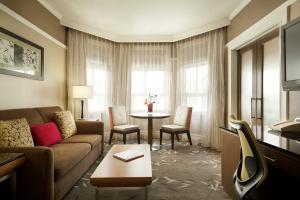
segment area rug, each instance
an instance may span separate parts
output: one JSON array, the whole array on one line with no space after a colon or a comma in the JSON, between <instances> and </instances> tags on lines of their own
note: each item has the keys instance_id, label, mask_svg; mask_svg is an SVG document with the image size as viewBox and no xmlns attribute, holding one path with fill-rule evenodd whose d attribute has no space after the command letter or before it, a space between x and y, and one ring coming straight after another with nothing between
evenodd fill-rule
<instances>
[{"instance_id":1,"label":"area rug","mask_svg":"<svg viewBox=\"0 0 300 200\"><path fill-rule=\"evenodd\" d=\"M224 192L221 184L220 153L197 145L190 146L188 143L181 142L175 144L175 150L171 150L170 145L165 143L164 143L160 149L156 151L152 151L152 158L153 180L148 189L148 200L227 200L231 198ZM93 165L88 171L77 183L70 192L66 196L64 200L95 200L95 189L89 182L89 178L101 161L111 146L105 144L105 152ZM101 199L110 200L144 200L144 190L105 190L100 193L101 195Z\"/></svg>"}]
</instances>

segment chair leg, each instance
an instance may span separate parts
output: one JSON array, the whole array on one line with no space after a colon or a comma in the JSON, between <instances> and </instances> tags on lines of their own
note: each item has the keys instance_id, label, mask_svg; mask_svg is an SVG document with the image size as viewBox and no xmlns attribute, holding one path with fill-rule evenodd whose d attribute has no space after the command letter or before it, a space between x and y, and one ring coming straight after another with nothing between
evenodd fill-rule
<instances>
[{"instance_id":1,"label":"chair leg","mask_svg":"<svg viewBox=\"0 0 300 200\"><path fill-rule=\"evenodd\" d=\"M188 130L187 135L190 145L192 145L192 140L191 139L190 132Z\"/></svg>"},{"instance_id":2,"label":"chair leg","mask_svg":"<svg viewBox=\"0 0 300 200\"><path fill-rule=\"evenodd\" d=\"M160 131L160 145L162 145L163 132L161 128Z\"/></svg>"},{"instance_id":3,"label":"chair leg","mask_svg":"<svg viewBox=\"0 0 300 200\"><path fill-rule=\"evenodd\" d=\"M126 135L127 134L123 133L123 144L126 144Z\"/></svg>"},{"instance_id":4,"label":"chair leg","mask_svg":"<svg viewBox=\"0 0 300 200\"><path fill-rule=\"evenodd\" d=\"M174 148L174 134L172 132L171 137L171 145L173 151Z\"/></svg>"},{"instance_id":5,"label":"chair leg","mask_svg":"<svg viewBox=\"0 0 300 200\"><path fill-rule=\"evenodd\" d=\"M113 134L113 130L111 130L110 133L109 143L110 145L112 140Z\"/></svg>"},{"instance_id":6,"label":"chair leg","mask_svg":"<svg viewBox=\"0 0 300 200\"><path fill-rule=\"evenodd\" d=\"M137 131L138 144L140 144L140 130Z\"/></svg>"},{"instance_id":7,"label":"chair leg","mask_svg":"<svg viewBox=\"0 0 300 200\"><path fill-rule=\"evenodd\" d=\"M176 137L178 142L179 142L179 137L178 133L176 133Z\"/></svg>"}]
</instances>

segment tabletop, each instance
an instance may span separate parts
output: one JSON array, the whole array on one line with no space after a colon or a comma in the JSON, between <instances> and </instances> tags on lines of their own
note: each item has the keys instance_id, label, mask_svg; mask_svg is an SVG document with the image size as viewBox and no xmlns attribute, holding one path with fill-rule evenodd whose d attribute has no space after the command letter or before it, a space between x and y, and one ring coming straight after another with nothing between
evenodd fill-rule
<instances>
[{"instance_id":1,"label":"tabletop","mask_svg":"<svg viewBox=\"0 0 300 200\"><path fill-rule=\"evenodd\" d=\"M270 130L266 130L259 136L255 136L258 142L262 143L263 144L271 145L271 146L292 154L297 156L300 157L300 133L282 134L282 133ZM220 127L220 128L231 132L237 134L235 129L224 127Z\"/></svg>"},{"instance_id":2,"label":"tabletop","mask_svg":"<svg viewBox=\"0 0 300 200\"><path fill-rule=\"evenodd\" d=\"M101 162L91 177L91 183L96 186L101 187L143 187L152 183L152 172L151 159L150 148L148 144L130 145L126 145L113 145L112 147ZM128 162L122 161L118 159L113 157L114 154L127 150L131 150L143 152L144 156Z\"/></svg>"},{"instance_id":3,"label":"tabletop","mask_svg":"<svg viewBox=\"0 0 300 200\"><path fill-rule=\"evenodd\" d=\"M22 153L0 153L0 166L4 165L14 160L15 160L20 157L24 156L24 154Z\"/></svg>"},{"instance_id":4,"label":"tabletop","mask_svg":"<svg viewBox=\"0 0 300 200\"><path fill-rule=\"evenodd\" d=\"M170 117L171 115L166 113L152 112L150 113L144 112L142 113L134 113L130 114L131 117L143 119L157 119Z\"/></svg>"}]
</instances>

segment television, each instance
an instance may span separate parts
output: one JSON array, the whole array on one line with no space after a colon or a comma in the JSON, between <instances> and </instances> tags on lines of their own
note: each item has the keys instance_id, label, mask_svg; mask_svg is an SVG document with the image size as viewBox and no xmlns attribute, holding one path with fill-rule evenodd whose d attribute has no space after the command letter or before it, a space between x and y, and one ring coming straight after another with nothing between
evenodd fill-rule
<instances>
[{"instance_id":1,"label":"television","mask_svg":"<svg viewBox=\"0 0 300 200\"><path fill-rule=\"evenodd\" d=\"M282 58L282 84L283 90L300 90L300 17L282 26L281 33L281 44L282 52L281 50Z\"/></svg>"}]
</instances>

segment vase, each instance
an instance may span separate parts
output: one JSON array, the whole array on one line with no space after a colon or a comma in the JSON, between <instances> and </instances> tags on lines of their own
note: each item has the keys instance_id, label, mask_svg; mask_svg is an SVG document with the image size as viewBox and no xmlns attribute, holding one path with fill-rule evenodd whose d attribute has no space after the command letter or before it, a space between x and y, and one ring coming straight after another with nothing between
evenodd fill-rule
<instances>
[{"instance_id":1,"label":"vase","mask_svg":"<svg viewBox=\"0 0 300 200\"><path fill-rule=\"evenodd\" d=\"M148 111L149 112L153 112L153 103L151 103L147 105Z\"/></svg>"}]
</instances>

